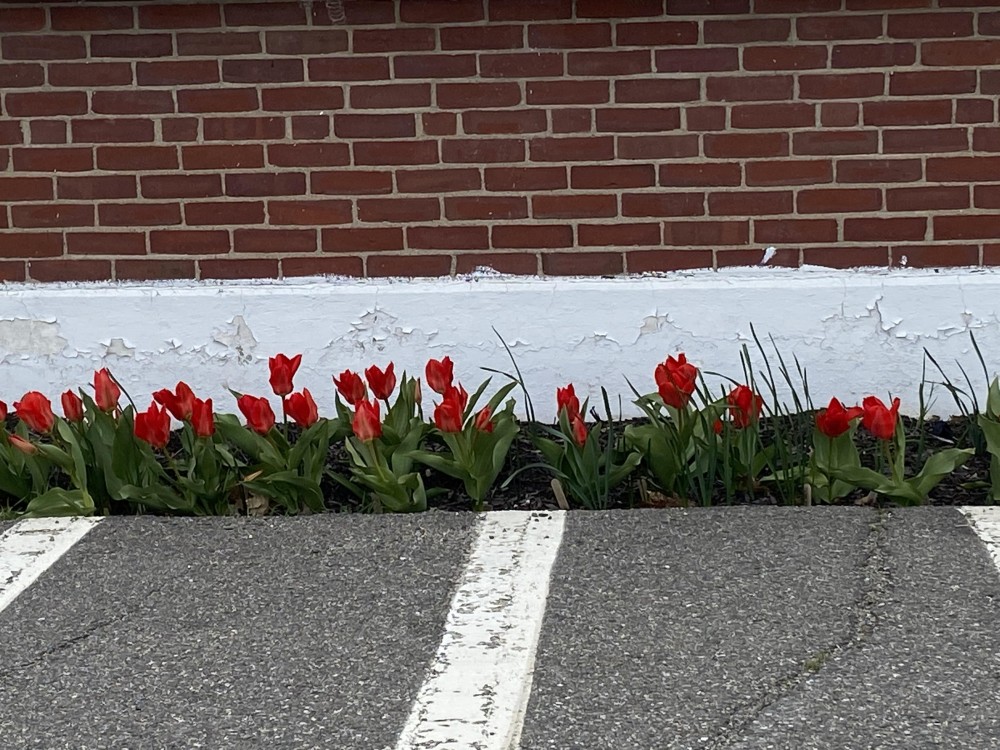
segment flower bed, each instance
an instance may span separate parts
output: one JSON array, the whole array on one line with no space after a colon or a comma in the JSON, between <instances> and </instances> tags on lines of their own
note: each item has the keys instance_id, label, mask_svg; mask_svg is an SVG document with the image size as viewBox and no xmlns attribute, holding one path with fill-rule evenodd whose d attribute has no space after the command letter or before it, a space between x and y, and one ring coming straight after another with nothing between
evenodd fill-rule
<instances>
[{"instance_id":1,"label":"flower bed","mask_svg":"<svg viewBox=\"0 0 1000 750\"><path fill-rule=\"evenodd\" d=\"M558 423L546 426L533 419L531 396L523 393L529 419L517 420L512 393L524 383L514 374L495 390L489 378L470 394L454 377L451 359L429 360L420 379L373 365L361 375L347 370L333 377L335 418L322 417L311 391L292 385L302 357L279 354L269 360L269 382L274 398L232 392L240 415L215 411L212 399L201 400L185 382L156 392L148 407L140 411L106 368L95 372L92 391L69 389L61 395L62 417L55 415L48 397L32 390L16 401L0 441L0 506L6 516L127 513L222 514L298 513L348 509L381 512L413 512L435 507L462 508L530 507L597 508L755 502L806 504L858 502L912 504L926 503L943 481L948 501L991 502L1000 498L1000 384L993 380L982 415L977 406L947 432L939 424L899 417L899 399L865 398L860 406L845 406L837 398L815 411L807 394L792 392L794 409L783 406L770 366L755 379L748 358L743 379L715 394L685 355L670 356L653 370L654 393L633 393L644 418L617 422L606 390L597 409L579 398L572 384L557 390ZM945 381L963 411L962 391ZM792 382L782 361L779 371L787 384ZM956 482L952 473L971 462Z\"/></svg>"}]
</instances>

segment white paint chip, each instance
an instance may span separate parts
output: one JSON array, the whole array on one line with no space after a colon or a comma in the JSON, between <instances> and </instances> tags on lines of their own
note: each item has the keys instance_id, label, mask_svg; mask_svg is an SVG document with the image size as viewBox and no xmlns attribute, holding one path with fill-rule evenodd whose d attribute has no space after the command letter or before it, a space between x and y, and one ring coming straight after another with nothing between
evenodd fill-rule
<instances>
[{"instance_id":1,"label":"white paint chip","mask_svg":"<svg viewBox=\"0 0 1000 750\"><path fill-rule=\"evenodd\" d=\"M969 521L970 525L985 544L996 566L1000 570L1000 506L964 506L959 508Z\"/></svg>"},{"instance_id":2,"label":"white paint chip","mask_svg":"<svg viewBox=\"0 0 1000 750\"><path fill-rule=\"evenodd\" d=\"M42 518L22 520L0 536L0 612L4 609L99 522L101 518Z\"/></svg>"},{"instance_id":3,"label":"white paint chip","mask_svg":"<svg viewBox=\"0 0 1000 750\"><path fill-rule=\"evenodd\" d=\"M510 750L517 748L531 687L536 649L548 592L550 575L561 541L565 517L562 511L540 514L517 511L500 511L487 514L480 523L479 532L446 620L444 636L396 746L396 750L436 749L441 750Z\"/></svg>"}]
</instances>

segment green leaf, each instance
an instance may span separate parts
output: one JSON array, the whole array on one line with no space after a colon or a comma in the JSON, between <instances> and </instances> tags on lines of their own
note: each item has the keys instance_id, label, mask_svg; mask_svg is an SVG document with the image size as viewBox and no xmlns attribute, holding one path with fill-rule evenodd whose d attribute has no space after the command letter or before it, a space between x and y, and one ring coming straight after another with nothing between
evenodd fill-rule
<instances>
[{"instance_id":1,"label":"green leaf","mask_svg":"<svg viewBox=\"0 0 1000 750\"><path fill-rule=\"evenodd\" d=\"M84 491L80 489L69 490L58 488L53 488L31 500L28 505L23 517L74 516L91 516L95 510L92 498Z\"/></svg>"},{"instance_id":2,"label":"green leaf","mask_svg":"<svg viewBox=\"0 0 1000 750\"><path fill-rule=\"evenodd\" d=\"M975 452L971 449L963 449L949 448L931 455L926 461L920 472L914 477L908 481L921 496L925 498L930 491L945 477L967 461Z\"/></svg>"}]
</instances>

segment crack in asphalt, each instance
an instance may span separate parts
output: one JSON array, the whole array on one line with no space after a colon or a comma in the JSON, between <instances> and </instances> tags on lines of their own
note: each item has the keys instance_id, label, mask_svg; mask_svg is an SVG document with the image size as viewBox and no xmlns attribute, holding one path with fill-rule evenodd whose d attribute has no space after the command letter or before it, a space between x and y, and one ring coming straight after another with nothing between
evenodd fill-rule
<instances>
[{"instance_id":1,"label":"crack in asphalt","mask_svg":"<svg viewBox=\"0 0 1000 750\"><path fill-rule=\"evenodd\" d=\"M869 531L864 543L864 554L861 568L862 594L851 610L850 625L846 637L809 655L799 668L780 677L764 689L753 701L735 709L720 734L703 746L704 750L724 750L740 740L745 729L768 707L793 693L806 679L819 673L830 660L836 656L862 647L871 637L881 620L879 609L886 600L892 583L888 557L888 523L891 517L891 510L878 508L876 517L869 525Z\"/></svg>"}]
</instances>

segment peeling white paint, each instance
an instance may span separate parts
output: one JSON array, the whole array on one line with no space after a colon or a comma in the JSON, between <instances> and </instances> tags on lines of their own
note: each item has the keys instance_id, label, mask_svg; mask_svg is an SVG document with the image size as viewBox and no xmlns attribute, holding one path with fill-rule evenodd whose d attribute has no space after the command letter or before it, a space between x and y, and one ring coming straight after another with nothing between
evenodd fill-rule
<instances>
[{"instance_id":1,"label":"peeling white paint","mask_svg":"<svg viewBox=\"0 0 1000 750\"><path fill-rule=\"evenodd\" d=\"M408 280L313 279L271 282L37 285L7 284L0 295L0 353L4 369L0 398L9 403L31 388L56 396L67 387L90 382L93 370L107 365L141 405L152 391L185 380L224 410L235 407L226 385L243 392L268 393L266 359L278 352L304 354L296 386L311 388L325 414L333 411L331 374L394 361L399 372L421 373L428 357L452 356L457 374L470 390L488 375L479 368L514 370L494 328L514 351L540 418L554 417L554 389L571 381L597 405L600 385L624 397L627 413L633 414L626 377L640 390L653 390L653 368L668 355L683 351L701 368L740 376L740 346L745 343L761 368L750 328L751 322L767 348L770 334L791 367L794 354L807 369L813 399L824 402L834 395L852 401L870 393L900 395L908 412L915 412L924 345L958 381L957 358L972 378L983 377L967 334L973 331L992 372L1000 368L1000 273L987 269L851 271L759 267L625 279L474 277L460 279ZM940 388L932 411L947 414L954 410L950 397Z\"/></svg>"}]
</instances>

